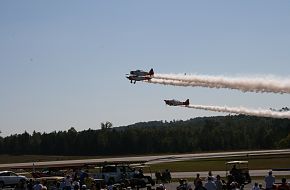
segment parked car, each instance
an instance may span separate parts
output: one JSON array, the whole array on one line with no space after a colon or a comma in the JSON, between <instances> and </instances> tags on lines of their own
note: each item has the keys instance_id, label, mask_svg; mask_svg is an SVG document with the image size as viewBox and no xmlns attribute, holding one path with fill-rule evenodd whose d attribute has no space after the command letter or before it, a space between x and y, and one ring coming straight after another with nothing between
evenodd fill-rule
<instances>
[{"instance_id":1,"label":"parked car","mask_svg":"<svg viewBox=\"0 0 290 190\"><path fill-rule=\"evenodd\" d=\"M19 175L11 171L0 171L0 189L1 189L5 186L14 186L21 182L26 182L27 180L28 179L24 176Z\"/></svg>"}]
</instances>

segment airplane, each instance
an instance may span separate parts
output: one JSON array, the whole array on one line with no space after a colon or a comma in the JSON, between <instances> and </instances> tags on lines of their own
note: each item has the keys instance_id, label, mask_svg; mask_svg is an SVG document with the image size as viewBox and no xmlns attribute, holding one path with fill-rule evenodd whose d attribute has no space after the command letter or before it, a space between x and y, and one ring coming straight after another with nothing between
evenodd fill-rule
<instances>
[{"instance_id":1,"label":"airplane","mask_svg":"<svg viewBox=\"0 0 290 190\"><path fill-rule=\"evenodd\" d=\"M290 111L290 108L286 107L284 107L278 110L271 108L270 109L271 111L282 112L286 112Z\"/></svg>"},{"instance_id":2,"label":"airplane","mask_svg":"<svg viewBox=\"0 0 290 190\"><path fill-rule=\"evenodd\" d=\"M148 75L150 76L154 75L154 72L152 67L151 70L148 72L141 70L130 71L130 75L139 76L148 76Z\"/></svg>"},{"instance_id":3,"label":"airplane","mask_svg":"<svg viewBox=\"0 0 290 190\"><path fill-rule=\"evenodd\" d=\"M188 106L189 104L189 99L188 99L185 101L184 102L173 99L171 100L164 100L166 104L166 105L173 106L182 106L180 105Z\"/></svg>"},{"instance_id":4,"label":"airplane","mask_svg":"<svg viewBox=\"0 0 290 190\"><path fill-rule=\"evenodd\" d=\"M149 72L144 71L140 70L130 71L130 74L127 74L126 78L128 78L131 82L132 84L134 80L134 85L136 82L137 81L142 81L146 80L150 81L148 80L152 79L152 77L154 74L154 72L152 68Z\"/></svg>"}]
</instances>

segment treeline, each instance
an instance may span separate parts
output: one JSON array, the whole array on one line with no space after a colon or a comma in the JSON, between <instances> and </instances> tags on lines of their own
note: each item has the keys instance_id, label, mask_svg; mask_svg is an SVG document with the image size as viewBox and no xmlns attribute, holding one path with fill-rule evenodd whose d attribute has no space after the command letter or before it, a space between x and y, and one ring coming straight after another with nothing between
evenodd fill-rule
<instances>
[{"instance_id":1,"label":"treeline","mask_svg":"<svg viewBox=\"0 0 290 190\"><path fill-rule=\"evenodd\" d=\"M103 127L97 130L90 129L78 132L73 127L66 131L62 131L47 133L34 132L30 134L26 132L22 134L17 134L6 137L0 137L0 154L32 154L55 155L108 155L166 153L178 153L208 151L233 150L273 149L276 148L290 148L290 120L286 119L260 118L240 115L238 116L208 117L191 119L186 121L173 121L169 122L157 121L138 123L128 126L112 128L110 127Z\"/></svg>"}]
</instances>

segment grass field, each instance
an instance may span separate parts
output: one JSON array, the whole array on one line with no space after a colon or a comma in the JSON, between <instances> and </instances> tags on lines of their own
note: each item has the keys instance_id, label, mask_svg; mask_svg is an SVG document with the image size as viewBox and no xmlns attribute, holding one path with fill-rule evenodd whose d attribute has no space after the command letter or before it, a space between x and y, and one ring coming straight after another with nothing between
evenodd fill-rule
<instances>
[{"instance_id":1,"label":"grass field","mask_svg":"<svg viewBox=\"0 0 290 190\"><path fill-rule=\"evenodd\" d=\"M89 159L99 158L101 157L93 156L57 156L39 155L0 155L0 164L18 163L33 162L53 161L70 160Z\"/></svg>"},{"instance_id":2,"label":"grass field","mask_svg":"<svg viewBox=\"0 0 290 190\"><path fill-rule=\"evenodd\" d=\"M156 164L151 166L151 170L154 171L162 170L165 168L169 168L171 171L176 172L182 172L180 171L187 172L199 171L220 170L225 170L225 163L229 161L236 160L248 160L249 162L249 168L252 170L264 169L281 168L290 168L290 154L281 154L279 155L254 156L252 156L247 158L243 157L231 157L223 158L203 159L173 162Z\"/></svg>"}]
</instances>

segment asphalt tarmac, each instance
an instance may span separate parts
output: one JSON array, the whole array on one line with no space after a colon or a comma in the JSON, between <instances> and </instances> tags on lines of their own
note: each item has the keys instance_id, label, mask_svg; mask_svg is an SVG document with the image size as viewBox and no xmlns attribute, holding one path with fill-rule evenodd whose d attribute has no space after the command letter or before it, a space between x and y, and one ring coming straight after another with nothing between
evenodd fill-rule
<instances>
[{"instance_id":1,"label":"asphalt tarmac","mask_svg":"<svg viewBox=\"0 0 290 190\"><path fill-rule=\"evenodd\" d=\"M202 178L208 176L208 171L199 171L197 172L171 172L172 179L173 178L179 179L182 178L191 178L195 177L198 172ZM263 177L267 175L270 169L266 170L249 170L250 176L255 177ZM273 171L273 175L278 176L290 176L290 171ZM226 175L226 171L212 171L212 175L217 176L215 175L220 175L221 177L225 177Z\"/></svg>"},{"instance_id":2,"label":"asphalt tarmac","mask_svg":"<svg viewBox=\"0 0 290 190\"><path fill-rule=\"evenodd\" d=\"M273 155L286 154L290 153L290 149L281 149L279 150L272 150L250 151L238 151L228 152L206 153L183 154L160 155L152 156L142 156L120 157L109 158L95 159L73 160L54 161L44 162L15 163L5 164L0 164L0 169L6 169L12 167L19 167L17 168L26 167L46 167L46 168L52 165L58 166L62 166L68 164L74 165L83 164L90 164L106 162L114 162L119 161L117 162L128 161L146 161L147 164L152 164L177 161L191 160L205 158L214 158L237 157L245 156L266 155Z\"/></svg>"}]
</instances>

